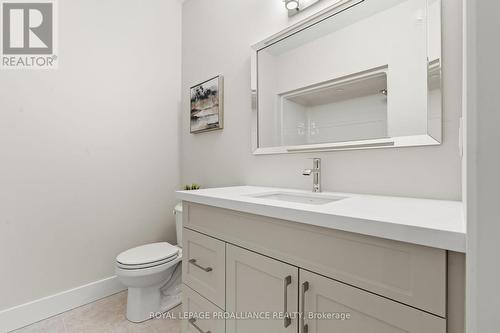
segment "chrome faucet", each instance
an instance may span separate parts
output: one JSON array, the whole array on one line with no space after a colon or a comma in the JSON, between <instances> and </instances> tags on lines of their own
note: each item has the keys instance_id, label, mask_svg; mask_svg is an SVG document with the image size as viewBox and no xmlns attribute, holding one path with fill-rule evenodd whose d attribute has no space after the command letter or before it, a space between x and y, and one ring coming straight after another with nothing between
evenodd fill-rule
<instances>
[{"instance_id":1,"label":"chrome faucet","mask_svg":"<svg viewBox=\"0 0 500 333\"><path fill-rule=\"evenodd\" d=\"M313 169L307 169L303 170L302 175L307 176L313 175L313 192L321 192L321 159L319 158L313 158Z\"/></svg>"}]
</instances>

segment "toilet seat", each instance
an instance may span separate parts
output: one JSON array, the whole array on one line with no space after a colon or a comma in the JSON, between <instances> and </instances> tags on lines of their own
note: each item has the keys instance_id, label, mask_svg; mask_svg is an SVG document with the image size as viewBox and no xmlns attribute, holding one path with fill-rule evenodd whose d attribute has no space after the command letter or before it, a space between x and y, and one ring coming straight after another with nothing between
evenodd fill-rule
<instances>
[{"instance_id":1,"label":"toilet seat","mask_svg":"<svg viewBox=\"0 0 500 333\"><path fill-rule=\"evenodd\" d=\"M138 265L127 265L117 262L117 267L122 268L120 269L134 270L150 268L162 265L170 262L173 261L178 258L178 255L175 255L175 256L168 258L164 260L146 264Z\"/></svg>"},{"instance_id":2,"label":"toilet seat","mask_svg":"<svg viewBox=\"0 0 500 333\"><path fill-rule=\"evenodd\" d=\"M179 248L163 241L159 243L153 243L133 248L122 253L117 256L116 261L118 267L124 269L130 270L145 269L165 264L174 260L179 256Z\"/></svg>"}]
</instances>

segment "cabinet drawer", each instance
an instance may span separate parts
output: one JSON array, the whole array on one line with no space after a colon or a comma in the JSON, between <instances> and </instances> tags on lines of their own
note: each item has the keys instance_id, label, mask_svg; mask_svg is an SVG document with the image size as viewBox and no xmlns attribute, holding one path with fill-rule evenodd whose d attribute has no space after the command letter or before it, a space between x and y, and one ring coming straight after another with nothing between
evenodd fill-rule
<instances>
[{"instance_id":1,"label":"cabinet drawer","mask_svg":"<svg viewBox=\"0 0 500 333\"><path fill-rule=\"evenodd\" d=\"M446 317L446 251L417 245L293 222L197 204L184 202L184 226L213 236L225 241L279 260L383 296L443 317Z\"/></svg>"},{"instance_id":2,"label":"cabinet drawer","mask_svg":"<svg viewBox=\"0 0 500 333\"><path fill-rule=\"evenodd\" d=\"M183 271L183 282L197 292L221 308L225 310L225 243L221 241L188 229L183 229L183 261L182 265Z\"/></svg>"},{"instance_id":3,"label":"cabinet drawer","mask_svg":"<svg viewBox=\"0 0 500 333\"><path fill-rule=\"evenodd\" d=\"M415 309L379 296L318 275L300 269L300 298L301 310L307 315L301 322L299 332L320 333L340 332L345 333L357 333L361 332L380 333L446 333L446 320L428 313ZM318 318L320 314L334 314L338 317L330 318Z\"/></svg>"},{"instance_id":4,"label":"cabinet drawer","mask_svg":"<svg viewBox=\"0 0 500 333\"><path fill-rule=\"evenodd\" d=\"M190 313L190 319L183 319L183 333L201 333L199 332L221 333L225 332L225 319L220 319L213 314L219 313L223 313L222 310L184 284L183 289L183 313Z\"/></svg>"}]
</instances>

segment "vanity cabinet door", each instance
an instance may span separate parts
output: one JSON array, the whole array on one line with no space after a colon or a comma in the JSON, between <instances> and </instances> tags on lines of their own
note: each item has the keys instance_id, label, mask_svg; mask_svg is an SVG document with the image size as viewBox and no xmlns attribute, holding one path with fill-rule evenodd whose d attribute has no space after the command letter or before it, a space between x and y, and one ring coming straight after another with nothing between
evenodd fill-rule
<instances>
[{"instance_id":1,"label":"vanity cabinet door","mask_svg":"<svg viewBox=\"0 0 500 333\"><path fill-rule=\"evenodd\" d=\"M226 319L226 333L253 333L257 332L268 333L297 333L297 319L292 317L298 310L297 302L298 284L298 268L284 263L232 245L227 244L226 255L226 311L231 315L253 312L258 313L260 318L240 319L230 318ZM284 312L290 313L288 318L283 317ZM264 317L270 315L269 319Z\"/></svg>"},{"instance_id":2,"label":"vanity cabinet door","mask_svg":"<svg viewBox=\"0 0 500 333\"><path fill-rule=\"evenodd\" d=\"M368 332L373 333L446 333L446 320L437 316L404 305L365 291L304 270L300 270L300 282L299 293L300 311L306 315L300 320L299 333L329 333L333 332L352 333Z\"/></svg>"}]
</instances>

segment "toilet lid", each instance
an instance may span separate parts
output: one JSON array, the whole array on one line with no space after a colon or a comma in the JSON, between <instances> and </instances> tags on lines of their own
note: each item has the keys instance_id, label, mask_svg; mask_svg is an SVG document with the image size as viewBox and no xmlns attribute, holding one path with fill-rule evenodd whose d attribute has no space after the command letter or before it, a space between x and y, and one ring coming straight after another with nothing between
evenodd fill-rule
<instances>
[{"instance_id":1,"label":"toilet lid","mask_svg":"<svg viewBox=\"0 0 500 333\"><path fill-rule=\"evenodd\" d=\"M154 243L141 246L130 249L119 254L116 259L118 263L125 265L141 265L153 263L160 261L166 261L166 259L176 257L179 251L179 248L168 243L164 242Z\"/></svg>"}]
</instances>

